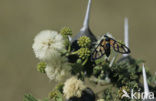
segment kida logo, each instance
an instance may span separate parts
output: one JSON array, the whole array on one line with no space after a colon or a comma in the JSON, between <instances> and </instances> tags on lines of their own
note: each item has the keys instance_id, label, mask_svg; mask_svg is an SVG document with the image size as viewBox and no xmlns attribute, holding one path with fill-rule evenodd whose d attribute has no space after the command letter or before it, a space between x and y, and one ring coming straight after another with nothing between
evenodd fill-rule
<instances>
[{"instance_id":1,"label":"kida logo","mask_svg":"<svg viewBox=\"0 0 156 101\"><path fill-rule=\"evenodd\" d=\"M123 94L121 98L124 99L122 98L136 99L143 99L141 100L146 99L154 99L154 92L150 92L147 94L148 93L137 91L139 92L134 92L133 88L130 93L129 95L128 92L126 90L122 90Z\"/></svg>"}]
</instances>

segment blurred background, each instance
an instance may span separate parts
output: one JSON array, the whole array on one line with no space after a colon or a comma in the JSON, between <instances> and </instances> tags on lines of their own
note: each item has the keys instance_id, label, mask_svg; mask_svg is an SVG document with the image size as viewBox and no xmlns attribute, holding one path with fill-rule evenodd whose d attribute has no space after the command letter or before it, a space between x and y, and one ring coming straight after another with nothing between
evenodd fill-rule
<instances>
[{"instance_id":1,"label":"blurred background","mask_svg":"<svg viewBox=\"0 0 156 101\"><path fill-rule=\"evenodd\" d=\"M52 88L54 83L49 81L46 75L40 73L36 71L36 65L39 61L35 57L32 48L33 39L38 32L42 30L49 29L58 30L65 26L70 26L75 34L79 31L82 25L86 10L88 0L0 0L0 101L22 101L24 93L32 93L36 97L40 98L44 98ZM155 66L156 50L156 0L93 0L92 5L90 22L90 26L92 31L96 36L101 35L107 32L111 32L117 39L123 40L124 27L124 18L128 16L129 22L130 48L132 52L132 56L138 59L142 59L146 61L145 65L153 74L156 70Z\"/></svg>"}]
</instances>

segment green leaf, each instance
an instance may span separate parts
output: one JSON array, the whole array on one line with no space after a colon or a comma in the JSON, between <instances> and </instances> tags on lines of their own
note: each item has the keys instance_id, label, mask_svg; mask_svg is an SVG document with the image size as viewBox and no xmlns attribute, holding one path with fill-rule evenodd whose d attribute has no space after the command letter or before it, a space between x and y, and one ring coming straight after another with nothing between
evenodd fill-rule
<instances>
[{"instance_id":1,"label":"green leaf","mask_svg":"<svg viewBox=\"0 0 156 101\"><path fill-rule=\"evenodd\" d=\"M37 99L30 94L26 94L25 96L24 94L24 101L39 101Z\"/></svg>"},{"instance_id":2,"label":"green leaf","mask_svg":"<svg viewBox=\"0 0 156 101\"><path fill-rule=\"evenodd\" d=\"M47 98L42 101L49 101L49 99Z\"/></svg>"},{"instance_id":3,"label":"green leaf","mask_svg":"<svg viewBox=\"0 0 156 101\"><path fill-rule=\"evenodd\" d=\"M57 92L57 94L55 98L55 101L63 101L62 94L59 92Z\"/></svg>"}]
</instances>

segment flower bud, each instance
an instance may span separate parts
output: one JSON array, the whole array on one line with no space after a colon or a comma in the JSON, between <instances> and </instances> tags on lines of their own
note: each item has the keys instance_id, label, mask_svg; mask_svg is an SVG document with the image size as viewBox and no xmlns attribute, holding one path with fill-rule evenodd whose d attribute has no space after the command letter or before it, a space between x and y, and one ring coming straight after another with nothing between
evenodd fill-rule
<instances>
[{"instance_id":1,"label":"flower bud","mask_svg":"<svg viewBox=\"0 0 156 101\"><path fill-rule=\"evenodd\" d=\"M91 45L91 41L89 37L85 36L81 36L78 40L78 42L77 42L80 47L89 47Z\"/></svg>"},{"instance_id":2,"label":"flower bud","mask_svg":"<svg viewBox=\"0 0 156 101\"><path fill-rule=\"evenodd\" d=\"M37 71L42 72L40 73L45 73L46 63L44 62L40 62L37 66Z\"/></svg>"}]
</instances>

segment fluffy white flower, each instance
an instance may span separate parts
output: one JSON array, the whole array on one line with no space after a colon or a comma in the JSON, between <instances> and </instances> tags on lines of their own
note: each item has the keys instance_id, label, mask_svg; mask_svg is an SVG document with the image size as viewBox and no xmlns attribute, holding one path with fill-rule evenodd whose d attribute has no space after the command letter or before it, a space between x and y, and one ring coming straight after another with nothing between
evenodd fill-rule
<instances>
[{"instance_id":1,"label":"fluffy white flower","mask_svg":"<svg viewBox=\"0 0 156 101\"><path fill-rule=\"evenodd\" d=\"M65 71L66 70L62 70L59 68L53 68L49 66L47 66L45 70L47 75L50 80L53 80L60 81L66 76Z\"/></svg>"},{"instance_id":2,"label":"fluffy white flower","mask_svg":"<svg viewBox=\"0 0 156 101\"><path fill-rule=\"evenodd\" d=\"M55 58L50 62L52 63L48 63L45 69L47 75L50 80L53 80L60 81L64 79L64 76L65 78L68 72L69 74L69 71L71 68L70 64L68 62L66 57L62 57L58 56L60 57Z\"/></svg>"},{"instance_id":3,"label":"fluffy white flower","mask_svg":"<svg viewBox=\"0 0 156 101\"><path fill-rule=\"evenodd\" d=\"M64 43L64 39L63 39L62 35L55 31L51 30L45 30L43 31L42 31L35 37L34 42L32 47L37 58L39 58L39 59L44 61L48 61L60 55L60 51L65 49Z\"/></svg>"},{"instance_id":4,"label":"fluffy white flower","mask_svg":"<svg viewBox=\"0 0 156 101\"><path fill-rule=\"evenodd\" d=\"M75 77L72 77L66 81L64 85L63 92L66 98L67 99L68 99L74 96L79 97L81 97L82 93L82 91L86 88L81 80L79 80Z\"/></svg>"}]
</instances>

